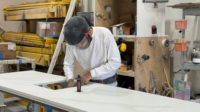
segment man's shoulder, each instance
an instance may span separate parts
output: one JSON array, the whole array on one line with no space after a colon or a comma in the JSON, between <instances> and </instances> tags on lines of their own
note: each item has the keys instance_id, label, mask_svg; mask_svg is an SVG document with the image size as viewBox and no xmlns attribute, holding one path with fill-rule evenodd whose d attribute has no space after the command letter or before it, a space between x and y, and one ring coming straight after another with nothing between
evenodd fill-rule
<instances>
[{"instance_id":1,"label":"man's shoulder","mask_svg":"<svg viewBox=\"0 0 200 112\"><path fill-rule=\"evenodd\" d=\"M102 27L94 27L96 37L100 40L98 41L106 41L107 42L111 40L109 39L113 37L113 36L111 32L108 28Z\"/></svg>"},{"instance_id":2,"label":"man's shoulder","mask_svg":"<svg viewBox=\"0 0 200 112\"><path fill-rule=\"evenodd\" d=\"M109 29L105 27L93 27L94 29L98 31L109 32Z\"/></svg>"},{"instance_id":3,"label":"man's shoulder","mask_svg":"<svg viewBox=\"0 0 200 112\"><path fill-rule=\"evenodd\" d=\"M65 45L67 46L65 47L71 50L74 50L72 49L77 48L75 46L71 45L70 45L66 43Z\"/></svg>"}]
</instances>

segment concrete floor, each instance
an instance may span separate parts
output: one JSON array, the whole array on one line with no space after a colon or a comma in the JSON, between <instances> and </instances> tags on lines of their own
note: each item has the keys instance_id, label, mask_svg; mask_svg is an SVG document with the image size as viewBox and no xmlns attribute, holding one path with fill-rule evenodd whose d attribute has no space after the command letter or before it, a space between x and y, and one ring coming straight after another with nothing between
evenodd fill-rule
<instances>
[{"instance_id":1,"label":"concrete floor","mask_svg":"<svg viewBox=\"0 0 200 112\"><path fill-rule=\"evenodd\" d=\"M6 104L5 111L2 111L3 112L28 112L26 108L26 107L23 106L14 102ZM67 112L65 111L64 111L53 109L53 112ZM1 111L0 111L0 112L1 112Z\"/></svg>"}]
</instances>

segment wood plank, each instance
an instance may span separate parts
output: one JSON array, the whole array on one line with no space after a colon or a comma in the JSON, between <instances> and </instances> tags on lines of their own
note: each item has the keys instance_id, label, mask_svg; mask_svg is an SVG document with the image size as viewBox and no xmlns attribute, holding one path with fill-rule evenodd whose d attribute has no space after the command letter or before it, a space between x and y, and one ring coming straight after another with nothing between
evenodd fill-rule
<instances>
[{"instance_id":1,"label":"wood plank","mask_svg":"<svg viewBox=\"0 0 200 112\"><path fill-rule=\"evenodd\" d=\"M6 11L15 10L21 10L28 9L32 9L36 7L46 7L58 5L66 5L70 3L64 2L52 2L54 3L51 2L49 3L42 3L30 4L20 5L10 6L6 8Z\"/></svg>"},{"instance_id":2,"label":"wood plank","mask_svg":"<svg viewBox=\"0 0 200 112\"><path fill-rule=\"evenodd\" d=\"M167 74L167 78L170 79L170 58L166 59L168 60L164 60L162 56L164 54L168 55L168 58L170 55L170 53L169 48L166 48L162 46L162 41L166 39L168 39L168 37L145 37L143 38L138 38L135 45L134 59L135 77L135 85L137 90L139 90L139 84L142 88L146 88L147 91L149 91L150 87L150 79L151 81L150 75L150 71L152 71L155 75L154 77L158 79L160 79L160 81L156 81L154 86L160 90L161 90L162 85L167 81L166 77ZM145 54L150 56L150 59L142 63L138 63L137 61L139 57L140 58ZM154 46L150 46L149 43L150 40L154 40L155 41L155 45ZM164 68L166 72L165 76Z\"/></svg>"},{"instance_id":3,"label":"wood plank","mask_svg":"<svg viewBox=\"0 0 200 112\"><path fill-rule=\"evenodd\" d=\"M30 58L35 59L36 64L38 65L45 66L49 66L51 58L51 56L46 54L33 53L27 52L16 51L16 55L18 56Z\"/></svg>"},{"instance_id":4,"label":"wood plank","mask_svg":"<svg viewBox=\"0 0 200 112\"><path fill-rule=\"evenodd\" d=\"M200 3L180 3L182 4L178 4L169 6L167 7L178 8L182 9L187 8L193 8L200 7Z\"/></svg>"},{"instance_id":5,"label":"wood plank","mask_svg":"<svg viewBox=\"0 0 200 112\"><path fill-rule=\"evenodd\" d=\"M42 19L47 17L47 13L40 13L38 14L27 14L25 15L25 19ZM54 13L48 13L48 18L55 18L55 17Z\"/></svg>"},{"instance_id":6,"label":"wood plank","mask_svg":"<svg viewBox=\"0 0 200 112\"><path fill-rule=\"evenodd\" d=\"M127 71L117 70L117 74L120 75L124 76L135 77L135 73L131 70Z\"/></svg>"},{"instance_id":7,"label":"wood plank","mask_svg":"<svg viewBox=\"0 0 200 112\"><path fill-rule=\"evenodd\" d=\"M122 35L120 36L116 36L114 37L116 41L120 38L121 38L128 42L135 42L137 39L138 38L131 35L130 36L124 35L125 36Z\"/></svg>"},{"instance_id":8,"label":"wood plank","mask_svg":"<svg viewBox=\"0 0 200 112\"><path fill-rule=\"evenodd\" d=\"M34 47L20 46L16 46L16 50L18 51L29 52L35 53L46 54L51 54L52 55L54 53L55 47L53 48L44 48ZM54 44L54 46L55 46L55 45Z\"/></svg>"},{"instance_id":9,"label":"wood plank","mask_svg":"<svg viewBox=\"0 0 200 112\"><path fill-rule=\"evenodd\" d=\"M36 7L31 7L27 9L21 10L17 10L19 9L8 11L4 11L4 13L6 20L12 21L15 20L24 20L41 19L45 19L48 15L48 18L65 18L66 16L66 12L68 9L68 5L64 4L64 5L62 4L60 5L53 6L49 6L41 7L42 6ZM74 15L76 12L75 10ZM75 6L78 7L78 6L79 5Z\"/></svg>"},{"instance_id":10,"label":"wood plank","mask_svg":"<svg viewBox=\"0 0 200 112\"><path fill-rule=\"evenodd\" d=\"M22 20L23 18L23 16L21 15L10 16L6 16L5 14L6 21L15 20Z\"/></svg>"}]
</instances>

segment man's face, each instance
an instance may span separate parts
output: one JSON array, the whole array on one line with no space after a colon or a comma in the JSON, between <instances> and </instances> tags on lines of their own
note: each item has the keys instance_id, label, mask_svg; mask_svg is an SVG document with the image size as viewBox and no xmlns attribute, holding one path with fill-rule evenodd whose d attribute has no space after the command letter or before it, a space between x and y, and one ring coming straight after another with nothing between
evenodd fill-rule
<instances>
[{"instance_id":1,"label":"man's face","mask_svg":"<svg viewBox=\"0 0 200 112\"><path fill-rule=\"evenodd\" d=\"M81 49L87 48L85 47L88 46L89 43L87 37L83 37L85 38L78 44L75 46L77 47Z\"/></svg>"},{"instance_id":2,"label":"man's face","mask_svg":"<svg viewBox=\"0 0 200 112\"><path fill-rule=\"evenodd\" d=\"M75 46L78 47L80 49L84 49L88 48L92 39L91 34L92 36L93 30L91 27L90 30L88 32L88 37L84 36L83 40L78 44Z\"/></svg>"}]
</instances>

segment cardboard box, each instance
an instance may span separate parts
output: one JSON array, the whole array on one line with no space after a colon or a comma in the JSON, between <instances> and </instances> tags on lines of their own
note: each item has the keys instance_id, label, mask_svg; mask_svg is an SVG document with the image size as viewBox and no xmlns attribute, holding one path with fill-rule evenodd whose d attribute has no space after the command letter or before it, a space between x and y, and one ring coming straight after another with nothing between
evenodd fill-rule
<instances>
[{"instance_id":1,"label":"cardboard box","mask_svg":"<svg viewBox=\"0 0 200 112\"><path fill-rule=\"evenodd\" d=\"M123 35L130 35L130 27L126 26L122 26L123 31Z\"/></svg>"},{"instance_id":2,"label":"cardboard box","mask_svg":"<svg viewBox=\"0 0 200 112\"><path fill-rule=\"evenodd\" d=\"M36 33L41 37L57 37L58 38L62 29L63 25L63 22L37 22L37 28Z\"/></svg>"},{"instance_id":3,"label":"cardboard box","mask_svg":"<svg viewBox=\"0 0 200 112\"><path fill-rule=\"evenodd\" d=\"M3 59L12 59L16 58L16 44L15 43L7 42L2 42L4 43L0 43L0 57L1 61Z\"/></svg>"},{"instance_id":4,"label":"cardboard box","mask_svg":"<svg viewBox=\"0 0 200 112\"><path fill-rule=\"evenodd\" d=\"M123 23L115 25L112 26L113 35L130 35L131 33L130 34L131 26L130 27L128 23L127 25L126 21L125 23Z\"/></svg>"}]
</instances>

